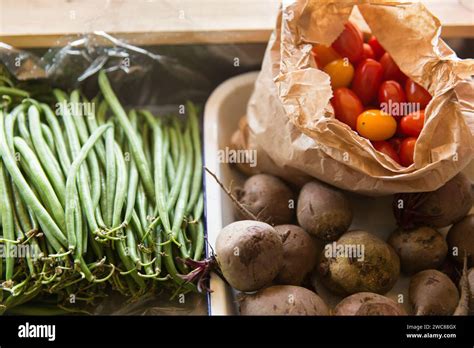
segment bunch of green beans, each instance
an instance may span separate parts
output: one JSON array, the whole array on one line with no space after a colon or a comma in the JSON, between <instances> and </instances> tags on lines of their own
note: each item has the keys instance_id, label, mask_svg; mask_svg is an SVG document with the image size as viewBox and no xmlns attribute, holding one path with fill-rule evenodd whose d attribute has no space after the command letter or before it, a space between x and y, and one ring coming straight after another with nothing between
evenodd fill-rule
<instances>
[{"instance_id":1,"label":"bunch of green beans","mask_svg":"<svg viewBox=\"0 0 474 348\"><path fill-rule=\"evenodd\" d=\"M202 165L198 110L191 102L186 103L187 116L156 117L147 110L124 110L114 92L105 73L101 71L98 78L101 94L89 102L78 89L69 94L54 89L55 106L31 98L28 93L11 85L0 85L0 95L3 102L0 115L0 220L2 227L0 238L3 253L0 259L0 314L41 295L56 295L60 306L72 310L80 303L87 305L115 290L129 296L137 297L149 291L166 288L176 292L196 291L195 284L185 281L187 273L193 271L182 260L202 260L204 247L202 173ZM5 251L16 249L18 254L13 256ZM26 253L25 257L19 257L20 246ZM85 115L78 111L86 109L91 111ZM78 108L86 104L90 108Z\"/></svg>"}]
</instances>

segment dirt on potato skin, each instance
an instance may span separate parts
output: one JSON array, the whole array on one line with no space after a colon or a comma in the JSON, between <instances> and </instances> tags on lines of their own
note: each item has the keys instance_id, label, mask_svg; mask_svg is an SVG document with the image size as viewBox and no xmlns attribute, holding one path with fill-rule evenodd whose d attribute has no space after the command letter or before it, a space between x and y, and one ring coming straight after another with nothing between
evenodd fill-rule
<instances>
[{"instance_id":1,"label":"dirt on potato skin","mask_svg":"<svg viewBox=\"0 0 474 348\"><path fill-rule=\"evenodd\" d=\"M452 248L456 248L458 254L450 253L452 258L459 264L463 264L464 253L467 253L468 260L468 266L474 266L474 214L465 216L462 220L452 226L449 231L447 235L447 241L449 246L449 250L455 250Z\"/></svg>"},{"instance_id":2,"label":"dirt on potato skin","mask_svg":"<svg viewBox=\"0 0 474 348\"><path fill-rule=\"evenodd\" d=\"M414 308L415 315L452 315L457 307L459 300L459 292L456 286L447 275L437 270L425 270L416 274L411 278L409 288L409 298Z\"/></svg>"},{"instance_id":3,"label":"dirt on potato skin","mask_svg":"<svg viewBox=\"0 0 474 348\"><path fill-rule=\"evenodd\" d=\"M223 275L232 287L241 291L254 291L270 284L278 273L281 267L283 259L283 248L281 239L273 227L265 223L251 220L242 220L230 224L223 228L219 234L216 243L217 262Z\"/></svg>"},{"instance_id":4,"label":"dirt on potato skin","mask_svg":"<svg viewBox=\"0 0 474 348\"><path fill-rule=\"evenodd\" d=\"M282 239L283 245L283 264L275 280L276 283L286 285L301 285L310 272L316 267L317 262L322 246L315 238L310 235L300 227L296 225L279 225L274 227Z\"/></svg>"},{"instance_id":5,"label":"dirt on potato skin","mask_svg":"<svg viewBox=\"0 0 474 348\"><path fill-rule=\"evenodd\" d=\"M274 176L265 174L257 174L250 177L246 180L242 189L236 190L238 201L260 221L273 225L289 224L293 221L295 212L294 206L295 204L295 195L289 186L280 179ZM249 217L244 215L239 210L235 213L238 219L244 219Z\"/></svg>"},{"instance_id":6,"label":"dirt on potato skin","mask_svg":"<svg viewBox=\"0 0 474 348\"><path fill-rule=\"evenodd\" d=\"M262 289L254 294L244 295L240 300L239 306L240 314L245 315L289 315L293 316L306 315L329 315L329 309L325 302L315 293L303 287L287 285L276 285Z\"/></svg>"},{"instance_id":7,"label":"dirt on potato skin","mask_svg":"<svg viewBox=\"0 0 474 348\"><path fill-rule=\"evenodd\" d=\"M360 292L371 292L381 294L388 292L394 285L398 279L400 272L400 263L399 258L392 247L374 235L365 231L358 230L348 232L338 239L336 245L347 246L364 246L364 255L363 260L344 256L326 256L326 248L323 252L318 268L322 283L329 289L337 294L345 296Z\"/></svg>"},{"instance_id":8,"label":"dirt on potato skin","mask_svg":"<svg viewBox=\"0 0 474 348\"><path fill-rule=\"evenodd\" d=\"M390 298L374 293L366 292L360 292L347 297L337 304L333 312L334 315L343 316L372 316L376 315L381 316L385 315L392 316L406 315L407 314L401 305L400 305Z\"/></svg>"},{"instance_id":9,"label":"dirt on potato skin","mask_svg":"<svg viewBox=\"0 0 474 348\"><path fill-rule=\"evenodd\" d=\"M323 183L312 181L303 186L298 197L297 210L297 219L299 224L304 230L318 238L325 241L334 241L348 229L352 221L353 215L350 203L344 193Z\"/></svg>"},{"instance_id":10,"label":"dirt on potato skin","mask_svg":"<svg viewBox=\"0 0 474 348\"><path fill-rule=\"evenodd\" d=\"M429 227L421 227L409 230L396 229L388 238L388 242L394 249L400 258L401 266L401 270L406 274L414 274L423 270L430 269L437 269L442 266L446 258L448 251L448 245L443 235L437 231Z\"/></svg>"}]
</instances>

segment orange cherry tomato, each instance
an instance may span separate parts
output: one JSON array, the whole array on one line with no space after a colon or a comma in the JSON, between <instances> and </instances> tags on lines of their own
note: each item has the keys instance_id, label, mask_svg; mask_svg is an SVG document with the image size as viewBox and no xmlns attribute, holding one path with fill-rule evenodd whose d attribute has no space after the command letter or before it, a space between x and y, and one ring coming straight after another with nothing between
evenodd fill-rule
<instances>
[{"instance_id":1,"label":"orange cherry tomato","mask_svg":"<svg viewBox=\"0 0 474 348\"><path fill-rule=\"evenodd\" d=\"M351 63L346 59L340 59L332 62L325 66L323 70L330 76L331 80L331 85L333 90L337 88L350 86L354 75L354 69Z\"/></svg>"},{"instance_id":2,"label":"orange cherry tomato","mask_svg":"<svg viewBox=\"0 0 474 348\"><path fill-rule=\"evenodd\" d=\"M403 84L406 80L406 76L399 68L391 56L386 52L380 59L379 62L381 63L383 70L383 80L393 80L399 82Z\"/></svg>"},{"instance_id":3,"label":"orange cherry tomato","mask_svg":"<svg viewBox=\"0 0 474 348\"><path fill-rule=\"evenodd\" d=\"M403 166L407 167L414 163L414 154L415 146L417 138L413 137L409 137L404 139L403 139L401 143L399 156L400 158L400 162Z\"/></svg>"},{"instance_id":4,"label":"orange cherry tomato","mask_svg":"<svg viewBox=\"0 0 474 348\"><path fill-rule=\"evenodd\" d=\"M414 137L418 137L421 132L424 125L425 114L423 110L411 113L403 117L400 122L400 130L403 135Z\"/></svg>"},{"instance_id":5,"label":"orange cherry tomato","mask_svg":"<svg viewBox=\"0 0 474 348\"><path fill-rule=\"evenodd\" d=\"M400 163L400 159L397 153L397 152L389 142L385 141L373 141L372 144L374 148L378 151L383 153L393 159L395 162Z\"/></svg>"},{"instance_id":6,"label":"orange cherry tomato","mask_svg":"<svg viewBox=\"0 0 474 348\"><path fill-rule=\"evenodd\" d=\"M370 39L369 38L368 43L372 48L375 55L375 59L377 60L381 58L385 52L385 50L378 41L376 37L372 35Z\"/></svg>"},{"instance_id":7,"label":"orange cherry tomato","mask_svg":"<svg viewBox=\"0 0 474 348\"><path fill-rule=\"evenodd\" d=\"M425 109L428 104L432 98L428 91L410 79L407 79L405 86L405 91L407 98L408 102L417 104L419 110Z\"/></svg>"},{"instance_id":8,"label":"orange cherry tomato","mask_svg":"<svg viewBox=\"0 0 474 348\"><path fill-rule=\"evenodd\" d=\"M386 140L390 138L395 134L397 127L397 123L394 118L390 115L380 110L367 110L360 114L357 120L357 132L362 136L372 141L377 141Z\"/></svg>"},{"instance_id":9,"label":"orange cherry tomato","mask_svg":"<svg viewBox=\"0 0 474 348\"><path fill-rule=\"evenodd\" d=\"M312 53L317 64L320 69L324 68L326 65L335 60L340 59L341 59L341 56L331 47L326 46L319 44L318 44L313 47L312 52Z\"/></svg>"},{"instance_id":10,"label":"orange cherry tomato","mask_svg":"<svg viewBox=\"0 0 474 348\"><path fill-rule=\"evenodd\" d=\"M358 116L363 112L363 106L356 94L349 89L344 87L334 89L334 95L331 101L335 113L335 117L340 121L350 126L354 130L356 130L357 120Z\"/></svg>"},{"instance_id":11,"label":"orange cherry tomato","mask_svg":"<svg viewBox=\"0 0 474 348\"><path fill-rule=\"evenodd\" d=\"M378 94L378 99L381 110L390 114L395 117L399 117L403 116L404 112L404 106L406 102L406 97L403 89L398 82L391 80L387 81L384 81L380 86Z\"/></svg>"},{"instance_id":12,"label":"orange cherry tomato","mask_svg":"<svg viewBox=\"0 0 474 348\"><path fill-rule=\"evenodd\" d=\"M370 103L376 99L379 88L382 81L383 70L380 63L372 59L366 59L359 63L354 74L354 77L352 85L352 89L358 96L361 100L364 105L366 105Z\"/></svg>"},{"instance_id":13,"label":"orange cherry tomato","mask_svg":"<svg viewBox=\"0 0 474 348\"><path fill-rule=\"evenodd\" d=\"M361 61L368 58L373 59L375 59L375 55L373 50L372 48L369 44L365 43L363 45L363 52L362 56Z\"/></svg>"},{"instance_id":14,"label":"orange cherry tomato","mask_svg":"<svg viewBox=\"0 0 474 348\"><path fill-rule=\"evenodd\" d=\"M333 42L332 47L343 57L347 57L352 63L356 63L361 59L363 52L363 39L360 31L356 25L351 22L345 22L345 28L338 38Z\"/></svg>"}]
</instances>

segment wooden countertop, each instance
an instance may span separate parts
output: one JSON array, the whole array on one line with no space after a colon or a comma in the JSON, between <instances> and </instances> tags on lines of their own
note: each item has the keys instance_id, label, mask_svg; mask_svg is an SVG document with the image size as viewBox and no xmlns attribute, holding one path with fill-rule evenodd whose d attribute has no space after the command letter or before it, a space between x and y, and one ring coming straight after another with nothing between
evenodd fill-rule
<instances>
[{"instance_id":1,"label":"wooden countertop","mask_svg":"<svg viewBox=\"0 0 474 348\"><path fill-rule=\"evenodd\" d=\"M0 0L0 41L16 47L46 47L62 45L61 37L87 32L102 31L124 37L134 44L141 45L163 44L212 43L243 43L266 42L273 28L278 7L279 0L55 0ZM425 0L426 5L443 23L442 35L446 38L461 37L474 37L474 12L460 4L459 0Z\"/></svg>"}]
</instances>

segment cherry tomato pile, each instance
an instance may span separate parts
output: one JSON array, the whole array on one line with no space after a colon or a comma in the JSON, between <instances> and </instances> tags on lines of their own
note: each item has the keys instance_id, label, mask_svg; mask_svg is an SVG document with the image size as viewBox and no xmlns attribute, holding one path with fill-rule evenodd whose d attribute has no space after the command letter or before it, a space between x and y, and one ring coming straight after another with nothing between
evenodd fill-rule
<instances>
[{"instance_id":1,"label":"cherry tomato pile","mask_svg":"<svg viewBox=\"0 0 474 348\"><path fill-rule=\"evenodd\" d=\"M331 46L315 45L312 51L317 66L330 76L333 95L331 102L337 119L348 125L361 136L370 140L376 150L383 153L403 166L408 166L412 164L415 144L424 124L424 110L431 99L431 95L421 86L417 84L404 74L373 35L364 43L364 35L358 27L352 22L346 22L344 30Z\"/></svg>"}]
</instances>

